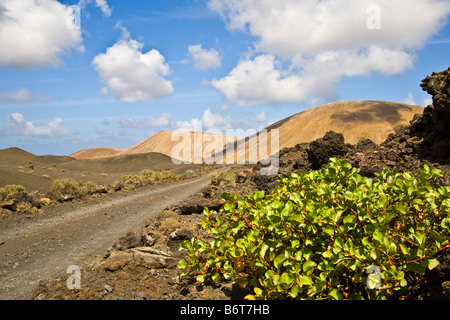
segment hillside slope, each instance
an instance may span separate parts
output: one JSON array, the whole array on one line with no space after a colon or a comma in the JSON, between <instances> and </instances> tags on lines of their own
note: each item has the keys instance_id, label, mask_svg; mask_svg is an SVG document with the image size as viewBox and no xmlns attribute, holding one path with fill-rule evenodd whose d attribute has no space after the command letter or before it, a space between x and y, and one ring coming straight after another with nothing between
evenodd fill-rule
<instances>
[{"instance_id":1,"label":"hillside slope","mask_svg":"<svg viewBox=\"0 0 450 320\"><path fill-rule=\"evenodd\" d=\"M89 149L84 149L74 153L69 156L78 160L87 159L92 159L105 158L115 156L121 154L124 150L125 149L113 148L87 148Z\"/></svg>"},{"instance_id":2,"label":"hillside slope","mask_svg":"<svg viewBox=\"0 0 450 320\"><path fill-rule=\"evenodd\" d=\"M362 139L369 139L378 144L385 140L397 128L404 125L408 125L415 115L423 113L424 108L422 107L391 102L379 101L349 101L325 104L299 113L275 123L265 129L269 132L274 129L279 129L279 150L292 147L300 143L309 143L324 136L325 132L332 131L342 133L346 143L356 144ZM246 140L245 155L247 160L249 156L249 150L258 146L259 140L256 135ZM243 156L244 148L236 154L240 160ZM270 135L268 134L269 142L261 142L270 147ZM266 158L268 156L258 155L258 160Z\"/></svg>"},{"instance_id":3,"label":"hillside slope","mask_svg":"<svg viewBox=\"0 0 450 320\"><path fill-rule=\"evenodd\" d=\"M279 149L292 147L300 143L308 143L324 136L325 132L332 131L343 133L346 143L357 144L360 139L369 139L378 144L385 140L397 127L408 124L413 118L415 114L421 114L424 108L417 106L381 101L347 101L326 104L312 108L281 120L267 127L268 131L275 129L279 129ZM183 140L178 140L172 131L162 131L126 149L96 148L82 150L70 156L77 159L97 159L120 155L138 154L152 152L160 153L172 157L172 152ZM228 153L235 153L234 162L245 157L248 163L250 148L257 148L258 140L256 135L237 142L234 138L212 133L203 132L203 145L199 148L194 144L195 140L199 141L199 133L189 132L184 138L190 139L190 153L186 155L175 156L174 158L186 161L194 162L194 153L204 153L206 148L213 146L216 137L221 138L220 143L228 145ZM263 159L277 151L271 152L268 147L268 155L257 155L257 160ZM244 142L246 147L238 151L239 144L243 147ZM266 146L270 145L270 139L269 143L262 141ZM221 149L216 147L216 151Z\"/></svg>"}]
</instances>

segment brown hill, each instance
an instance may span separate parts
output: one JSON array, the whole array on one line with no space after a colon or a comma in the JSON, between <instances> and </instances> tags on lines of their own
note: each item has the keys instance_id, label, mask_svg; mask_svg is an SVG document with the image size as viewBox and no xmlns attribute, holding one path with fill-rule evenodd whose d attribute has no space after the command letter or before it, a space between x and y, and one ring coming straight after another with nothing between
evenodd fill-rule
<instances>
[{"instance_id":1,"label":"brown hill","mask_svg":"<svg viewBox=\"0 0 450 320\"><path fill-rule=\"evenodd\" d=\"M423 114L423 107L391 102L377 101L350 101L330 103L309 109L277 122L265 128L269 131L273 129L279 129L279 149L292 147L299 143L310 142L322 137L328 130L343 133L346 143L355 144L362 139L369 139L378 144L382 142L399 126L408 124L416 114ZM179 147L182 140L172 139L174 133L170 131L163 131L146 139L127 149L110 149L106 148L86 149L70 155L77 159L96 159L120 155L138 154L152 152L161 153L170 157L174 148ZM250 148L257 148L258 140L256 135L238 142L233 138L206 132L202 133L204 141L200 149L196 149L195 139L200 140L199 133L185 133L184 139L190 140L191 145L189 154L176 153L174 158L186 161L194 162L194 154L204 153L206 148L212 147L216 137L220 137L223 145L234 142L235 162L239 159L243 159L243 153L247 163ZM257 160L267 157L257 155ZM268 154L274 153L268 146ZM239 144L243 149L238 151ZM221 149L216 147L216 151Z\"/></svg>"},{"instance_id":2,"label":"brown hill","mask_svg":"<svg viewBox=\"0 0 450 320\"><path fill-rule=\"evenodd\" d=\"M216 142L216 138L214 137L219 137L222 139L217 141L221 143L221 148L223 148L226 143L235 140L234 138L230 138L219 134L204 132L182 132L178 136L176 132L168 131L162 131L134 145L127 149L105 148L94 148L82 150L70 155L70 157L80 160L108 158L111 157L127 155L151 153L159 153L171 157L172 155L172 150L178 146L179 148L183 142L188 142L187 146L185 147L185 151L189 151L189 147L193 151L198 145L196 141L201 142L201 153L210 145ZM184 154L181 152L173 158L188 162L194 162L194 152Z\"/></svg>"},{"instance_id":3,"label":"brown hill","mask_svg":"<svg viewBox=\"0 0 450 320\"><path fill-rule=\"evenodd\" d=\"M158 152L182 161L194 163L194 154L203 153L208 146L212 146L216 142L220 143L220 148L223 148L227 142L233 141L236 139L215 133L201 132L178 132L164 131L146 139L122 152L122 154L135 154L151 152ZM175 152L183 146L185 147L179 152ZM175 151L174 155L171 154Z\"/></svg>"},{"instance_id":4,"label":"brown hill","mask_svg":"<svg viewBox=\"0 0 450 320\"><path fill-rule=\"evenodd\" d=\"M407 124L411 121L415 114L422 114L424 109L423 107L390 102L378 101L349 101L345 102L338 102L326 104L304 111L271 125L267 129L280 129L280 145L284 147L291 147L303 142L310 142L322 137L328 131L333 131L343 133L346 143L355 144L362 139L369 139L378 144L384 141L390 133L394 132L396 127Z\"/></svg>"},{"instance_id":5,"label":"brown hill","mask_svg":"<svg viewBox=\"0 0 450 320\"><path fill-rule=\"evenodd\" d=\"M0 187L10 184L22 185L29 191L37 190L43 192L48 191L54 179L68 178L72 178L78 181L92 181L99 184L108 184L121 179L123 175L127 174L136 173L145 169L160 170L175 170L181 174L190 165L182 166L177 166L169 156L158 153L132 154L98 159L87 159L77 160L71 157L47 155L43 156L38 156L18 148L0 149Z\"/></svg>"},{"instance_id":6,"label":"brown hill","mask_svg":"<svg viewBox=\"0 0 450 320\"><path fill-rule=\"evenodd\" d=\"M346 143L356 144L362 139L369 139L378 144L384 141L390 133L394 133L395 128L404 125L408 125L413 118L415 114L422 114L424 109L423 107L391 102L377 101L349 101L325 104L299 113L275 123L266 128L269 131L275 129L279 129L279 149L291 147L304 142L308 143L324 136L326 132L331 131L342 133ZM259 142L258 135L254 135L248 139L245 144L245 159L248 159L249 152L249 148L256 148ZM239 158L243 159L243 150L237 153ZM266 156L258 156L258 159L262 159ZM270 145L270 139L267 145Z\"/></svg>"},{"instance_id":7,"label":"brown hill","mask_svg":"<svg viewBox=\"0 0 450 320\"><path fill-rule=\"evenodd\" d=\"M111 148L91 148L87 149L83 149L69 156L79 160L84 159L92 159L105 158L115 156L121 154L124 150L125 149Z\"/></svg>"}]
</instances>

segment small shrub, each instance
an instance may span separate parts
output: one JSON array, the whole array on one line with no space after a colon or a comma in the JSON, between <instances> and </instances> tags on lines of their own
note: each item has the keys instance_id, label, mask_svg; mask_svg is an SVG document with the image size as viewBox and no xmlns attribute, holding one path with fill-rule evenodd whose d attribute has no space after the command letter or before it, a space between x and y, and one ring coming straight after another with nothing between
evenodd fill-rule
<instances>
[{"instance_id":1,"label":"small shrub","mask_svg":"<svg viewBox=\"0 0 450 320\"><path fill-rule=\"evenodd\" d=\"M161 222L159 229L160 230L164 232L171 232L173 231L181 225L180 221L176 218L172 217L168 217L170 218L167 218L162 221Z\"/></svg>"},{"instance_id":2,"label":"small shrub","mask_svg":"<svg viewBox=\"0 0 450 320\"><path fill-rule=\"evenodd\" d=\"M51 177L47 174L43 174L42 177L46 179L51 179Z\"/></svg>"},{"instance_id":3,"label":"small shrub","mask_svg":"<svg viewBox=\"0 0 450 320\"><path fill-rule=\"evenodd\" d=\"M77 182L72 178L65 178L63 179L55 179L51 187L51 192L55 194L58 198L62 200L66 200L72 198L84 198L88 193L88 187L81 182Z\"/></svg>"},{"instance_id":4,"label":"small shrub","mask_svg":"<svg viewBox=\"0 0 450 320\"><path fill-rule=\"evenodd\" d=\"M25 192L25 188L22 186L12 184L14 185L7 185L1 188L0 189L0 200L5 200L9 197L13 195L18 193Z\"/></svg>"},{"instance_id":5,"label":"small shrub","mask_svg":"<svg viewBox=\"0 0 450 320\"><path fill-rule=\"evenodd\" d=\"M270 193L257 192L240 199L232 194L223 194L222 198L226 201L219 214L214 214L206 208L204 212L206 219L202 224L215 239L210 242L193 239L184 241L180 247L188 252L186 259L179 262L179 267L184 269L182 276L195 275L200 282L209 277L216 282L223 278L232 280L243 287L253 288L254 294L247 298L266 299L394 299L407 295L410 280L437 266L436 253L450 247L450 187L432 188L435 178L443 174L438 170L431 170L426 164L423 170L418 169L418 180L410 173L394 173L386 168L373 179L363 177L345 160L337 160L332 158L328 167L302 174L294 174L280 181L280 185Z\"/></svg>"},{"instance_id":6,"label":"small shrub","mask_svg":"<svg viewBox=\"0 0 450 320\"><path fill-rule=\"evenodd\" d=\"M115 192L120 190L124 187L123 183L118 180L115 180L114 182L109 185L109 187L110 191Z\"/></svg>"},{"instance_id":7,"label":"small shrub","mask_svg":"<svg viewBox=\"0 0 450 320\"><path fill-rule=\"evenodd\" d=\"M5 213L6 212L13 212L29 214L34 213L41 213L42 211L38 208L41 204L35 204L31 196L26 192L24 187L19 185L7 185L7 186L0 188L0 200L5 201L0 208L0 212L6 209Z\"/></svg>"},{"instance_id":8,"label":"small shrub","mask_svg":"<svg viewBox=\"0 0 450 320\"><path fill-rule=\"evenodd\" d=\"M142 178L138 175L131 174L127 175L124 175L122 178L122 182L125 186L127 188L132 189L136 188L141 187L144 185Z\"/></svg>"},{"instance_id":9,"label":"small shrub","mask_svg":"<svg viewBox=\"0 0 450 320\"><path fill-rule=\"evenodd\" d=\"M18 204L16 208L16 212L24 214L31 214L42 213L42 210L34 206L28 202L22 202Z\"/></svg>"},{"instance_id":10,"label":"small shrub","mask_svg":"<svg viewBox=\"0 0 450 320\"><path fill-rule=\"evenodd\" d=\"M139 174L142 178L148 181L152 181L154 178L156 174L153 170L147 169L143 169Z\"/></svg>"},{"instance_id":11,"label":"small shrub","mask_svg":"<svg viewBox=\"0 0 450 320\"><path fill-rule=\"evenodd\" d=\"M213 173L210 178L213 185L218 185L222 183L224 184L228 184L236 182L237 178L237 176L234 172L226 171L222 171L224 172L217 173Z\"/></svg>"},{"instance_id":12,"label":"small shrub","mask_svg":"<svg viewBox=\"0 0 450 320\"><path fill-rule=\"evenodd\" d=\"M177 175L170 171L164 171L160 173L159 174L160 179L158 180L165 181L176 181L178 179L177 176Z\"/></svg>"}]
</instances>

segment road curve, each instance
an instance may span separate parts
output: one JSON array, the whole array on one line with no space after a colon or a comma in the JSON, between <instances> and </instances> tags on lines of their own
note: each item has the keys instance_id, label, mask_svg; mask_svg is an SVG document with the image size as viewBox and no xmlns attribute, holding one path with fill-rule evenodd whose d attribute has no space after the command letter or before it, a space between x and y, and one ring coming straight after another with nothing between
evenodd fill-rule
<instances>
[{"instance_id":1,"label":"road curve","mask_svg":"<svg viewBox=\"0 0 450 320\"><path fill-rule=\"evenodd\" d=\"M208 175L188 181L159 185L126 194L116 194L97 201L90 201L73 205L69 208L57 205L50 214L45 213L42 218L31 219L25 223L4 227L0 226L0 300L30 300L40 279L46 279L66 271L69 266L81 264L97 255L106 254L109 247L123 235L141 226L156 213L198 192L209 183L210 179Z\"/></svg>"}]
</instances>

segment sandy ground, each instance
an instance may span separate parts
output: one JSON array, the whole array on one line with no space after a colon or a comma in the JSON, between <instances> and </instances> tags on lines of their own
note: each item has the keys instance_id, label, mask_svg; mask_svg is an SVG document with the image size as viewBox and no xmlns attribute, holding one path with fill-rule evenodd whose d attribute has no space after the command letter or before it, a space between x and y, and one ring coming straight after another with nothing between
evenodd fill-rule
<instances>
[{"instance_id":1,"label":"sandy ground","mask_svg":"<svg viewBox=\"0 0 450 320\"><path fill-rule=\"evenodd\" d=\"M142 225L156 213L171 205L197 193L209 183L210 179L208 175L203 177L184 182L160 185L156 185L127 194L115 194L87 202L76 202L60 204L47 208L44 214L30 217L26 219L8 219L0 222L0 299L5 300L30 299L39 281L65 271L69 266L81 264L94 256L105 254L115 240Z\"/></svg>"}]
</instances>

